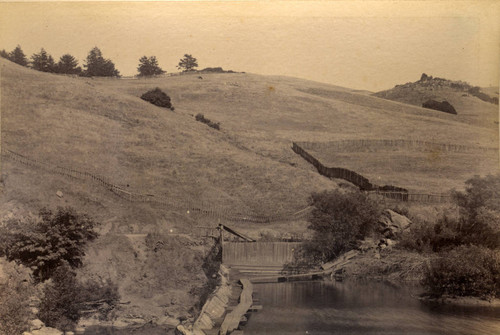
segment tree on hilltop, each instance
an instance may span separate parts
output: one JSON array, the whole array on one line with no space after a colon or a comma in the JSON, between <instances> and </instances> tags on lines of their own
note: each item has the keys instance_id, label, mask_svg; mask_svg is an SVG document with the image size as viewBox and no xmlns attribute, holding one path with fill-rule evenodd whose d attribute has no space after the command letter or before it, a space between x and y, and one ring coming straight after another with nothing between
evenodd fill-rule
<instances>
[{"instance_id":1,"label":"tree on hilltop","mask_svg":"<svg viewBox=\"0 0 500 335\"><path fill-rule=\"evenodd\" d=\"M8 58L10 60L13 62L23 66L27 66L28 65L28 61L25 55L20 46L21 45L17 45L15 49L11 52L9 53Z\"/></svg>"},{"instance_id":2,"label":"tree on hilltop","mask_svg":"<svg viewBox=\"0 0 500 335\"><path fill-rule=\"evenodd\" d=\"M86 59L86 64L84 64L85 70L83 75L91 77L93 76L112 77L120 77L119 71L115 67L114 63L110 60L103 57L100 48L94 47L89 53Z\"/></svg>"},{"instance_id":3,"label":"tree on hilltop","mask_svg":"<svg viewBox=\"0 0 500 335\"><path fill-rule=\"evenodd\" d=\"M1 49L3 50L0 50L0 57L7 59L9 59L9 54L5 49Z\"/></svg>"},{"instance_id":4,"label":"tree on hilltop","mask_svg":"<svg viewBox=\"0 0 500 335\"><path fill-rule=\"evenodd\" d=\"M78 62L76 58L69 54L64 54L66 55L61 56L59 61L56 66L56 71L57 73L66 74L81 74L82 70L81 67L78 66Z\"/></svg>"},{"instance_id":5,"label":"tree on hilltop","mask_svg":"<svg viewBox=\"0 0 500 335\"><path fill-rule=\"evenodd\" d=\"M54 72L55 70L55 63L53 57L46 52L44 48L41 48L40 52L37 55L36 53L31 56L31 67L35 70L45 72Z\"/></svg>"},{"instance_id":6,"label":"tree on hilltop","mask_svg":"<svg viewBox=\"0 0 500 335\"><path fill-rule=\"evenodd\" d=\"M189 54L185 54L183 58L181 59L180 60L178 66L176 67L184 72L192 71L197 67L198 67L197 59L193 57Z\"/></svg>"},{"instance_id":7,"label":"tree on hilltop","mask_svg":"<svg viewBox=\"0 0 500 335\"><path fill-rule=\"evenodd\" d=\"M137 69L139 73L138 77L139 76L149 76L160 75L166 72L160 68L157 60L155 56L148 57L144 56L139 59L139 65Z\"/></svg>"}]
</instances>

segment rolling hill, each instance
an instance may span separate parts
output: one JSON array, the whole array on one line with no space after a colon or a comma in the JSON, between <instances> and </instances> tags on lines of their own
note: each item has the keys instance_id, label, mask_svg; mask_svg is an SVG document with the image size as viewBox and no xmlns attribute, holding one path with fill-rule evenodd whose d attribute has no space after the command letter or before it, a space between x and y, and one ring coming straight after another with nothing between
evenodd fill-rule
<instances>
[{"instance_id":1,"label":"rolling hill","mask_svg":"<svg viewBox=\"0 0 500 335\"><path fill-rule=\"evenodd\" d=\"M2 187L0 202L1 218L30 215L43 207L70 206L90 214L104 224L100 232L104 235L89 250L88 272L120 280L122 297L133 301L129 311L148 305L157 315L166 292L177 292L183 308L193 302L185 278L193 278L193 285L201 285L204 276L199 271L203 248L188 234L199 230L197 226L218 225L219 219L188 212L175 204L195 204L205 209L249 215L270 215L295 212L307 207L310 193L338 187L346 182L321 177L314 168L290 149L293 141L325 142L349 139L415 139L475 147L498 147L498 115L492 106L473 97L455 97L461 101L459 115L451 115L381 98L350 89L295 78L241 73L186 74L143 79L76 78L33 71L0 58L1 94L1 143L3 152L10 150L35 160L98 175L127 191L169 200L162 205L145 202L131 202L119 197L102 185L36 168L1 157ZM462 187L464 179L474 175L498 171L498 158L478 153L447 156L436 165L431 161L421 165L413 163L423 157L419 151L393 152L382 149L372 152L337 155L331 152L322 153L329 164L361 171L373 179L381 178L403 186L446 192L450 187ZM161 258L146 247L142 233L164 233L179 237L171 244L178 254ZM303 220L273 224L227 222L255 236L268 227L282 231L306 231L307 223ZM154 106L138 98L145 92L158 86L171 97L174 111ZM172 276L172 284L158 286L158 281L166 274L159 269L180 268L185 257L188 268ZM194 120L199 113L222 126L220 132ZM412 169L419 169L417 178L412 174Z\"/></svg>"}]
</instances>

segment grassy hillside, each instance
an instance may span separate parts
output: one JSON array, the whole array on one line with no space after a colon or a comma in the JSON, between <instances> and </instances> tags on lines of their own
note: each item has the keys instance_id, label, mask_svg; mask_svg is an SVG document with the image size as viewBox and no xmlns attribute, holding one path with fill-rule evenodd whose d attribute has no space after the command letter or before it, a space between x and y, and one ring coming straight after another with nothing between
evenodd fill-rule
<instances>
[{"instance_id":1,"label":"grassy hillside","mask_svg":"<svg viewBox=\"0 0 500 335\"><path fill-rule=\"evenodd\" d=\"M36 72L0 58L2 130L2 150L9 149L35 159L98 174L127 190L166 198L176 203L197 203L208 209L212 208L250 215L268 215L294 212L305 207L311 192L338 187L338 183L321 176L306 162L291 150L291 141L329 141L343 139L412 139L477 146L498 146L498 116L493 114L489 105L471 100L469 114L450 115L376 97L348 89L294 78L262 76L242 73L194 74L148 79L104 79L76 78ZM86 274L114 278L120 282L123 299L132 301L127 311L132 314L148 305L153 315L162 309L166 292L176 292L179 303L172 315L186 313L194 298L188 292L204 281L199 269L203 247L200 241L185 234L198 231L197 226L216 225L215 219L194 215L173 207L130 202L118 197L102 186L70 178L3 159L0 211L4 217L36 213L41 206L73 206L79 211L88 213L104 224L100 232L105 235L90 249ZM423 164L417 182L426 186L436 169L453 166L446 178L460 184L475 171L469 171L470 164L488 164L480 173L491 171L491 157L478 156L468 165L463 165L458 156L452 156L429 170L429 163ZM338 158L346 161L353 170L380 169L395 165L393 159L404 165L419 158L419 152L396 155L369 155L357 154ZM139 235L158 232L179 236L178 247L182 252L159 258ZM307 224L303 221L273 225L228 222L255 236L263 229L305 230ZM138 98L145 92L158 86L171 97L176 111L156 107ZM172 275L172 285L157 285L164 274L157 269L179 267L179 258L188 266ZM197 113L221 125L220 132L194 119ZM400 169L385 168L395 179L401 176ZM192 287L184 285L192 277ZM438 183L435 188L450 186ZM62 198L55 194L62 190Z\"/></svg>"},{"instance_id":2,"label":"grassy hillside","mask_svg":"<svg viewBox=\"0 0 500 335\"><path fill-rule=\"evenodd\" d=\"M488 128L493 124L498 121L498 99L497 104L481 100L477 95L490 98L498 97L498 87L482 88L475 88L479 91L473 94L469 92L473 87L465 82L455 81L440 78L424 77L418 81L406 83L407 84L397 85L392 89L374 93L373 96L413 105L420 106L429 99L440 101L446 100L453 106L457 112L455 119L472 124L477 124Z\"/></svg>"}]
</instances>

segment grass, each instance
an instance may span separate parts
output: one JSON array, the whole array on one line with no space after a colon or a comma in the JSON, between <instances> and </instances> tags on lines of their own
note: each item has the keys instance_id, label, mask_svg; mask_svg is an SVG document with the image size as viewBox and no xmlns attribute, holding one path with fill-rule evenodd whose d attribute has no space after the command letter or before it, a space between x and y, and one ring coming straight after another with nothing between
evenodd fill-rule
<instances>
[{"instance_id":1,"label":"grass","mask_svg":"<svg viewBox=\"0 0 500 335\"><path fill-rule=\"evenodd\" d=\"M0 59L1 77L2 146L34 158L99 174L135 192L162 195L180 202L203 201L207 206L260 215L294 212L305 207L310 193L338 187L338 183L321 176L306 162L291 150L291 141L328 141L344 139L418 138L430 141L469 145L498 146L498 125L491 122L486 103L466 100L467 111L455 116L361 94L349 89L293 78L238 73L204 74L201 81L196 74L134 80L75 78L37 72ZM2 160L3 191L0 195L0 213L37 213L40 207L71 206L103 223L101 232L130 233L173 232L186 233L194 231L196 226L216 225L213 219L193 217L186 213L139 203L130 204L101 187ZM142 286L138 276L147 264L154 268L155 258L137 261L131 248L120 251L128 243L111 243L109 238L98 241L89 257L89 272L122 276L120 291L123 300L132 299L131 310L149 306L158 312L161 304L148 299L177 291L184 305L189 304L187 293L190 288L181 286L161 287ZM341 157L343 164L352 164L355 171L384 172L388 182L394 177L403 184L414 182L406 172L407 165L404 153L385 153L381 155L353 155ZM465 171L475 164L474 157L468 157L465 166L457 155L437 165L429 164L421 167L421 175L414 181L435 188L465 181ZM257 237L263 228L283 232L306 233L307 222L302 221L269 225L235 224L236 228ZM143 93L158 86L171 97L175 112L159 108L139 99ZM214 131L194 119L199 112L222 124L221 131ZM186 264L196 264L189 254L177 256ZM389 160L399 162L390 170L380 162ZM174 280L192 280L182 274L172 274ZM444 172L439 177L429 176L437 171ZM419 154L409 153L413 163ZM65 194L61 199L55 194L59 190ZM139 285L136 291L129 291L132 285ZM162 275L151 270L147 275Z\"/></svg>"}]
</instances>

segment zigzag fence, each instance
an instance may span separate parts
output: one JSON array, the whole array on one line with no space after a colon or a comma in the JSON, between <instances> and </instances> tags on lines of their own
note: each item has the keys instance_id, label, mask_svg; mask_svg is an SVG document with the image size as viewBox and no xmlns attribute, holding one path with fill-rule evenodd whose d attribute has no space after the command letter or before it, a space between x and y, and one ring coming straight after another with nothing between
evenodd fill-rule
<instances>
[{"instance_id":1,"label":"zigzag fence","mask_svg":"<svg viewBox=\"0 0 500 335\"><path fill-rule=\"evenodd\" d=\"M137 203L147 203L157 205L163 208L181 210L187 213L217 219L222 219L234 222L263 223L281 222L294 221L306 218L310 212L311 207L309 206L293 213L279 213L271 215L260 215L235 212L220 208L195 202L191 203L183 203L174 199L148 194L139 193L126 190L102 176L88 172L66 167L59 166L54 164L30 158L26 156L7 149L2 152L2 157L6 158L29 167L45 170L47 172L60 175L85 182L101 185L119 197L127 201Z\"/></svg>"},{"instance_id":2,"label":"zigzag fence","mask_svg":"<svg viewBox=\"0 0 500 335\"><path fill-rule=\"evenodd\" d=\"M373 140L371 139L355 139L351 140L344 140L325 142L295 142L303 148L309 150L331 150L337 152L349 152L376 151L385 148L390 148L409 149L427 152L433 152L438 151L454 153L461 153L484 152L498 153L500 148L488 147L478 147L462 145L443 143L431 142L418 140L396 139Z\"/></svg>"},{"instance_id":3,"label":"zigzag fence","mask_svg":"<svg viewBox=\"0 0 500 335\"><path fill-rule=\"evenodd\" d=\"M334 178L343 179L350 182L360 188L361 190L369 192L371 194L379 195L386 199L408 202L419 202L440 203L449 202L452 197L448 194L434 194L412 193L403 188L395 186L380 186L369 182L369 179L353 171L344 168L326 167L317 159L305 150L297 143L293 141L292 150L298 154L314 166L315 166L319 173L329 178Z\"/></svg>"}]
</instances>

